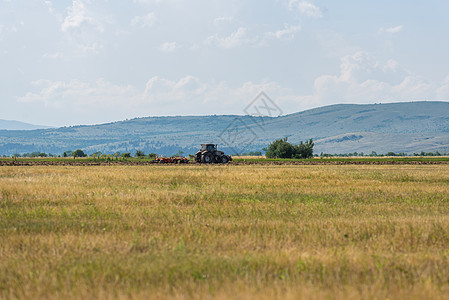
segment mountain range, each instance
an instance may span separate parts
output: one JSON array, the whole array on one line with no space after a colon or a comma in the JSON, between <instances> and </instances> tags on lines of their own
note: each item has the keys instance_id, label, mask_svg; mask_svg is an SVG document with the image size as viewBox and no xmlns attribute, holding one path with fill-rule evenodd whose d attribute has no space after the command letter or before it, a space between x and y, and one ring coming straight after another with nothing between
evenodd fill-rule
<instances>
[{"instance_id":1,"label":"mountain range","mask_svg":"<svg viewBox=\"0 0 449 300\"><path fill-rule=\"evenodd\" d=\"M68 150L82 149L89 153L100 151L106 153L143 151L169 155L182 151L186 154L197 152L200 143L214 143L229 154L259 151L275 139L287 137L290 142L295 143L312 138L315 142L315 153L337 153L370 152L385 153L390 151L412 153L420 151L449 153L449 102L429 101L379 104L340 104L327 106L278 117L258 117L234 115L145 117L105 124L29 130L0 130L0 154L6 155L36 151L59 154Z\"/></svg>"},{"instance_id":2,"label":"mountain range","mask_svg":"<svg viewBox=\"0 0 449 300\"><path fill-rule=\"evenodd\" d=\"M10 120L4 120L0 119L0 130L28 130L41 129L52 128L48 126L35 125L18 121Z\"/></svg>"}]
</instances>

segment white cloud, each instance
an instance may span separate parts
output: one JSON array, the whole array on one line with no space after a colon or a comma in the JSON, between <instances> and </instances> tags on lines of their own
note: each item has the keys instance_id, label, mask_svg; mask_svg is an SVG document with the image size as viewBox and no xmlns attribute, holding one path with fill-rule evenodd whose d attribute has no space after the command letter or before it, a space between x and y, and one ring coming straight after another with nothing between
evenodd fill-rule
<instances>
[{"instance_id":1,"label":"white cloud","mask_svg":"<svg viewBox=\"0 0 449 300\"><path fill-rule=\"evenodd\" d=\"M291 10L297 10L301 13L310 17L318 18L322 18L323 16L321 9L312 3L311 2L295 0L290 0L288 4L288 8Z\"/></svg>"},{"instance_id":2,"label":"white cloud","mask_svg":"<svg viewBox=\"0 0 449 300\"><path fill-rule=\"evenodd\" d=\"M51 81L42 79L31 83L32 85L41 89L37 93L29 92L24 96L18 98L18 101L28 103L39 102L44 103L46 107L77 107L84 106L88 108L96 107L99 108L103 105L112 104L120 104L125 99L137 94L135 90L132 86L120 86L114 85L106 81L102 78L98 78L95 83L84 82L77 80L72 80L68 82L58 81Z\"/></svg>"},{"instance_id":3,"label":"white cloud","mask_svg":"<svg viewBox=\"0 0 449 300\"><path fill-rule=\"evenodd\" d=\"M156 20L156 17L154 13L152 12L142 16L135 16L131 21L131 25L135 26L139 26L143 28L153 26Z\"/></svg>"},{"instance_id":4,"label":"white cloud","mask_svg":"<svg viewBox=\"0 0 449 300\"><path fill-rule=\"evenodd\" d=\"M62 23L64 19L61 13L57 11L58 10L54 8L53 3L52 1L48 0L44 0L43 3L46 6L49 13L51 15L60 23Z\"/></svg>"},{"instance_id":5,"label":"white cloud","mask_svg":"<svg viewBox=\"0 0 449 300\"><path fill-rule=\"evenodd\" d=\"M54 52L56 53L47 53L43 55L43 58L48 59L60 59L64 57L63 53L59 52Z\"/></svg>"},{"instance_id":6,"label":"white cloud","mask_svg":"<svg viewBox=\"0 0 449 300\"><path fill-rule=\"evenodd\" d=\"M175 42L165 42L160 46L160 50L163 52L174 52L178 47L177 43Z\"/></svg>"},{"instance_id":7,"label":"white cloud","mask_svg":"<svg viewBox=\"0 0 449 300\"><path fill-rule=\"evenodd\" d=\"M53 5L51 1L44 1L44 3L48 8L48 12L49 10L50 14L54 14L55 12L54 7L53 9Z\"/></svg>"},{"instance_id":8,"label":"white cloud","mask_svg":"<svg viewBox=\"0 0 449 300\"><path fill-rule=\"evenodd\" d=\"M388 29L387 27L386 32L393 33L398 33L402 31L404 27L402 26L404 25L400 25L395 27L389 28Z\"/></svg>"},{"instance_id":9,"label":"white cloud","mask_svg":"<svg viewBox=\"0 0 449 300\"><path fill-rule=\"evenodd\" d=\"M64 19L61 26L62 31L68 31L72 29L76 29L81 27L85 25L91 27L100 32L103 32L104 30L103 26L96 20L86 7L82 0L73 0L71 5L68 9L68 14Z\"/></svg>"},{"instance_id":10,"label":"white cloud","mask_svg":"<svg viewBox=\"0 0 449 300\"><path fill-rule=\"evenodd\" d=\"M411 74L406 74L397 82L376 78L376 74L401 73L401 67L391 61L381 63L367 53L359 52L341 59L341 70L339 75L322 75L315 80L313 93L309 95L299 95L289 88L284 87L273 81L245 82L238 86L232 86L225 82L208 82L191 75L174 80L156 76L149 79L145 86L137 87L130 85L117 85L100 78L93 82L76 80L62 81L39 80L33 83L35 90L27 93L16 100L23 103L39 103L51 110L63 110L70 108L73 120L79 120L95 112L101 112L104 121L118 120L132 117L156 115L172 115L178 113L185 115L231 114L242 114L245 107L260 91L265 91L282 109L286 113L296 112L304 109L336 103L366 103L390 101L404 101L436 99L447 99L449 95L449 75L441 85L427 83L425 79Z\"/></svg>"},{"instance_id":11,"label":"white cloud","mask_svg":"<svg viewBox=\"0 0 449 300\"><path fill-rule=\"evenodd\" d=\"M171 107L175 105L181 108L185 113L200 114L217 114L236 113L240 114L246 105L262 90L275 94L282 89L277 83L271 81L258 83L246 82L238 87L232 87L225 82L212 83L203 81L196 77L192 76L186 76L176 81L158 77L150 78L147 83L142 97L151 103L156 103L169 112Z\"/></svg>"},{"instance_id":12,"label":"white cloud","mask_svg":"<svg viewBox=\"0 0 449 300\"><path fill-rule=\"evenodd\" d=\"M381 28L379 29L379 33L383 33L385 32L391 34L399 33L403 31L404 27L403 25L399 25L395 27L385 28Z\"/></svg>"},{"instance_id":13,"label":"white cloud","mask_svg":"<svg viewBox=\"0 0 449 300\"><path fill-rule=\"evenodd\" d=\"M423 78L409 72L400 66L398 62L389 59L385 64L366 52L360 51L354 54L346 56L341 59L340 71L340 75L324 75L317 78L314 84L314 94L309 96L318 105L339 102L345 102L358 103L362 102L369 103L376 100L389 101L406 101L432 99L438 98L438 92L444 94L446 90L444 85L433 84L429 83Z\"/></svg>"},{"instance_id":14,"label":"white cloud","mask_svg":"<svg viewBox=\"0 0 449 300\"><path fill-rule=\"evenodd\" d=\"M254 39L250 39L247 35L247 28L241 27L234 32L230 35L226 37L220 37L216 35L211 36L206 39L206 43L213 45L215 45L222 48L227 49L233 48L254 42Z\"/></svg>"},{"instance_id":15,"label":"white cloud","mask_svg":"<svg viewBox=\"0 0 449 300\"><path fill-rule=\"evenodd\" d=\"M78 49L82 52L81 53L87 54L89 53L93 53L95 54L100 52L100 51L103 47L104 46L100 44L95 42L94 43L86 44L82 44L78 45Z\"/></svg>"},{"instance_id":16,"label":"white cloud","mask_svg":"<svg viewBox=\"0 0 449 300\"><path fill-rule=\"evenodd\" d=\"M232 23L233 19L233 17L219 17L214 19L214 24L217 26L224 23Z\"/></svg>"},{"instance_id":17,"label":"white cloud","mask_svg":"<svg viewBox=\"0 0 449 300\"><path fill-rule=\"evenodd\" d=\"M301 26L297 25L297 26L286 24L285 24L283 29L278 30L273 32L269 32L264 36L283 40L290 40L294 38L295 34L301 30Z\"/></svg>"},{"instance_id":18,"label":"white cloud","mask_svg":"<svg viewBox=\"0 0 449 300\"><path fill-rule=\"evenodd\" d=\"M206 40L206 44L213 45L221 48L228 49L235 48L247 45L255 47L260 47L265 45L270 40L292 40L297 32L301 31L301 26L295 25L284 24L284 28L274 31L270 32L266 32L262 34L251 37L248 34L248 29L243 27L238 28L237 30L228 36L224 37L221 37L217 35L209 36Z\"/></svg>"},{"instance_id":19,"label":"white cloud","mask_svg":"<svg viewBox=\"0 0 449 300\"><path fill-rule=\"evenodd\" d=\"M437 90L437 99L443 100L448 100L449 98L449 75L448 75L443 82L441 86Z\"/></svg>"},{"instance_id":20,"label":"white cloud","mask_svg":"<svg viewBox=\"0 0 449 300\"><path fill-rule=\"evenodd\" d=\"M18 28L17 27L13 25L14 26L9 26L1 25L0 23L0 41L4 40L2 39L8 36L18 32ZM21 25L23 25L22 23Z\"/></svg>"},{"instance_id":21,"label":"white cloud","mask_svg":"<svg viewBox=\"0 0 449 300\"><path fill-rule=\"evenodd\" d=\"M262 90L271 95L279 95L286 92L277 83L270 81L257 83L247 82L237 87L232 87L224 82L213 83L205 82L194 76L186 76L177 80L172 80L155 76L149 79L142 90L130 85L115 85L101 78L93 82L74 80L66 82L61 81L39 80L32 83L37 90L18 98L19 103L42 103L45 107L54 109L69 108L75 113L83 114L95 111L113 110L114 118L118 119L132 116L165 115L173 115L173 106L184 115L189 114L195 115L214 114L241 114L248 103Z\"/></svg>"}]
</instances>

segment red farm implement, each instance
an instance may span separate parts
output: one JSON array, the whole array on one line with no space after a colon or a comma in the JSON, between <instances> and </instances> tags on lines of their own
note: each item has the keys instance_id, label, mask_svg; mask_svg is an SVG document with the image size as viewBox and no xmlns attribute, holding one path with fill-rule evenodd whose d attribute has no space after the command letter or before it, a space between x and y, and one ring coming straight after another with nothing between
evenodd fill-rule
<instances>
[{"instance_id":1,"label":"red farm implement","mask_svg":"<svg viewBox=\"0 0 449 300\"><path fill-rule=\"evenodd\" d=\"M165 157L161 156L161 157L156 156L155 160L153 162L157 163L178 164L184 163L188 163L190 161L185 157Z\"/></svg>"}]
</instances>

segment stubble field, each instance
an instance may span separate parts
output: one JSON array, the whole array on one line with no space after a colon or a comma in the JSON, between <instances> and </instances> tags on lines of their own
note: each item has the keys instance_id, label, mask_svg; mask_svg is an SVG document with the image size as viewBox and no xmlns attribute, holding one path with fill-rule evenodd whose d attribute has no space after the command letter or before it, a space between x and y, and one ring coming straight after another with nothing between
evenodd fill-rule
<instances>
[{"instance_id":1,"label":"stubble field","mask_svg":"<svg viewBox=\"0 0 449 300\"><path fill-rule=\"evenodd\" d=\"M430 165L244 165L210 166L189 165L183 166L0 166L0 298L39 299L65 298L86 299L157 299L164 298L187 299L297 299L330 298L334 299L361 298L383 299L388 298L445 299L449 294L449 164Z\"/></svg>"}]
</instances>

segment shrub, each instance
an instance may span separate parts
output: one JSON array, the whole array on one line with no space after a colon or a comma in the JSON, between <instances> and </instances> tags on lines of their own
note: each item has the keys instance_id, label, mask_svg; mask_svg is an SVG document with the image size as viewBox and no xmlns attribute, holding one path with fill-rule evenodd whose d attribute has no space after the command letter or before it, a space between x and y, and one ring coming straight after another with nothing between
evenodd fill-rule
<instances>
[{"instance_id":1,"label":"shrub","mask_svg":"<svg viewBox=\"0 0 449 300\"><path fill-rule=\"evenodd\" d=\"M276 140L270 144L266 153L267 158L292 158L293 155L295 150L293 146L287 141L287 138L283 138L285 139L280 139Z\"/></svg>"},{"instance_id":2,"label":"shrub","mask_svg":"<svg viewBox=\"0 0 449 300\"><path fill-rule=\"evenodd\" d=\"M137 150L135 154L135 157L141 157L145 156L145 153L143 151L139 150Z\"/></svg>"},{"instance_id":3,"label":"shrub","mask_svg":"<svg viewBox=\"0 0 449 300\"><path fill-rule=\"evenodd\" d=\"M85 157L88 155L84 153L85 152L79 149L77 149L77 150L73 152L72 156L75 158L76 157Z\"/></svg>"},{"instance_id":4,"label":"shrub","mask_svg":"<svg viewBox=\"0 0 449 300\"><path fill-rule=\"evenodd\" d=\"M308 140L304 144L302 140L299 145L294 146L295 151L294 158L305 159L313 157L313 150L314 144L312 139Z\"/></svg>"},{"instance_id":5,"label":"shrub","mask_svg":"<svg viewBox=\"0 0 449 300\"><path fill-rule=\"evenodd\" d=\"M270 144L265 155L269 158L298 158L302 159L309 158L313 157L313 150L314 144L312 139L304 143L301 140L300 144L294 146L287 141L287 137L283 139L276 140Z\"/></svg>"}]
</instances>

